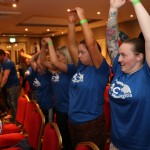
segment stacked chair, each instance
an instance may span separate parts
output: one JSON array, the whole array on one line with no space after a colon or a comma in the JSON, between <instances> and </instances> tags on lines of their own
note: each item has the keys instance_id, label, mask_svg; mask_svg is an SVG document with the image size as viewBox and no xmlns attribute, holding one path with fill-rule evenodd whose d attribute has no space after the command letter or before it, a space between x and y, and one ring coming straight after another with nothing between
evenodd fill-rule
<instances>
[{"instance_id":1,"label":"stacked chair","mask_svg":"<svg viewBox=\"0 0 150 150\"><path fill-rule=\"evenodd\" d=\"M44 127L45 121L43 114L37 103L34 101L29 101L26 107L24 122L23 124L22 131L20 132L9 133L0 135L0 149L7 150L12 150L27 149L23 146L26 146L23 141L27 141L27 142L31 149L36 150L40 150L41 146L41 139ZM19 108L17 109L22 109L20 108Z\"/></svg>"},{"instance_id":2,"label":"stacked chair","mask_svg":"<svg viewBox=\"0 0 150 150\"><path fill-rule=\"evenodd\" d=\"M91 142L81 142L77 144L76 149L77 150L100 150L95 143Z\"/></svg>"}]
</instances>

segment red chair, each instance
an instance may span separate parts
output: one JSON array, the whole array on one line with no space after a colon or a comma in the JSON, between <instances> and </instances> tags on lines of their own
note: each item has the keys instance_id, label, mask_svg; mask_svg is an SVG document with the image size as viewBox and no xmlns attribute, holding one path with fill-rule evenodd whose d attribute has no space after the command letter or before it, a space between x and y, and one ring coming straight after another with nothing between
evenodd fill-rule
<instances>
[{"instance_id":1,"label":"red chair","mask_svg":"<svg viewBox=\"0 0 150 150\"><path fill-rule=\"evenodd\" d=\"M6 134L11 133L20 132L20 130L22 127L24 122L26 110L26 107L29 101L30 101L27 95L23 95L19 97L18 100L18 104L17 108L16 119L15 123L3 123L3 124L2 128L3 130L2 134Z\"/></svg>"},{"instance_id":2,"label":"red chair","mask_svg":"<svg viewBox=\"0 0 150 150\"><path fill-rule=\"evenodd\" d=\"M33 117L31 117L31 113L37 109L38 107L39 109L39 106L36 101L32 101L34 100L30 101L31 102L27 105L27 109L24 121L23 131L21 132L25 135L23 136L27 136L27 134L29 130L31 125L30 126L30 122L32 122Z\"/></svg>"},{"instance_id":3,"label":"red chair","mask_svg":"<svg viewBox=\"0 0 150 150\"><path fill-rule=\"evenodd\" d=\"M45 121L45 120L44 116L37 103L32 101L31 100L27 106L27 112L29 113L26 113L25 124L24 128L27 130L22 133L9 133L11 134L0 135L0 149L10 149L6 147L12 147L10 146L15 145L20 141L27 137L29 144L32 148L32 149L36 150L40 150L41 142L41 138ZM14 148L10 148L15 150L19 148L15 147Z\"/></svg>"},{"instance_id":4,"label":"red chair","mask_svg":"<svg viewBox=\"0 0 150 150\"><path fill-rule=\"evenodd\" d=\"M42 150L49 150L47 149L52 150L61 150L62 148L62 138L60 132L56 123L54 122L50 122L52 123L47 123L44 129L44 133L42 145Z\"/></svg>"},{"instance_id":5,"label":"red chair","mask_svg":"<svg viewBox=\"0 0 150 150\"><path fill-rule=\"evenodd\" d=\"M95 143L91 142L82 142L78 143L75 150L100 150Z\"/></svg>"}]
</instances>

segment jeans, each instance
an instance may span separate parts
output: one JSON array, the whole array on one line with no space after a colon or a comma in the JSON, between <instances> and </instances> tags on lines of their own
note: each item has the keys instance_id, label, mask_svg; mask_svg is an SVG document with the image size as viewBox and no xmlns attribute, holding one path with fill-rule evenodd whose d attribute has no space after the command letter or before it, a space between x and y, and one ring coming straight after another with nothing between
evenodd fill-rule
<instances>
[{"instance_id":1,"label":"jeans","mask_svg":"<svg viewBox=\"0 0 150 150\"><path fill-rule=\"evenodd\" d=\"M14 86L7 88L6 87L7 97L7 101L10 106L11 110L12 120L15 120L17 109L18 100L20 93L20 85L14 85Z\"/></svg>"}]
</instances>

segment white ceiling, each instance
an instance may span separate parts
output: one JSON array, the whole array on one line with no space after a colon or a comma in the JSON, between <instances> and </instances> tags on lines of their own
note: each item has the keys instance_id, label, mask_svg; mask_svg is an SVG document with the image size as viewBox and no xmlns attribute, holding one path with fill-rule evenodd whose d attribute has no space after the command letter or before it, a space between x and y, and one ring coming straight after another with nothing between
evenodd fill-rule
<instances>
[{"instance_id":1,"label":"white ceiling","mask_svg":"<svg viewBox=\"0 0 150 150\"><path fill-rule=\"evenodd\" d=\"M94 23L90 23L90 27L92 28L106 25L107 20L108 16L109 4L109 0L20 0L17 8L12 8L8 3L14 0L0 0L0 36L4 36L2 35L8 36L12 35L13 36L24 36L24 35L36 37L43 36L51 36L53 33L55 36L60 35L64 32L64 35L67 31L68 17L67 9L73 9L73 8L78 6L84 8L87 17L89 21L91 21ZM135 16L132 18L130 18L130 14L134 14L134 10L130 2L128 2L120 9L119 14L119 22L121 22L129 20L136 19ZM143 4L150 13L150 11L149 0L141 0ZM102 13L99 15L95 14L99 11ZM26 32L25 33L25 28L26 28L30 29ZM49 33L45 30L50 29ZM77 30L80 30L80 27L77 27ZM6 2L7 4L4 3Z\"/></svg>"}]
</instances>

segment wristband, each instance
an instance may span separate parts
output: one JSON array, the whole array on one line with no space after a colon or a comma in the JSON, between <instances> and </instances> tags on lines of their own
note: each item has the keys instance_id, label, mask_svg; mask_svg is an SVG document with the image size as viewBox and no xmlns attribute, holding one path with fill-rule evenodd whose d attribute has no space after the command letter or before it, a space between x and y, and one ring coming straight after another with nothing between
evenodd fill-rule
<instances>
[{"instance_id":1,"label":"wristband","mask_svg":"<svg viewBox=\"0 0 150 150\"><path fill-rule=\"evenodd\" d=\"M139 3L141 3L141 1L139 0L135 0L132 2L133 6L134 6Z\"/></svg>"},{"instance_id":2,"label":"wristband","mask_svg":"<svg viewBox=\"0 0 150 150\"><path fill-rule=\"evenodd\" d=\"M88 22L87 19L84 19L80 20L80 25L81 25Z\"/></svg>"},{"instance_id":3,"label":"wristband","mask_svg":"<svg viewBox=\"0 0 150 150\"><path fill-rule=\"evenodd\" d=\"M50 41L49 40L48 45L53 45L53 43L54 42Z\"/></svg>"}]
</instances>

